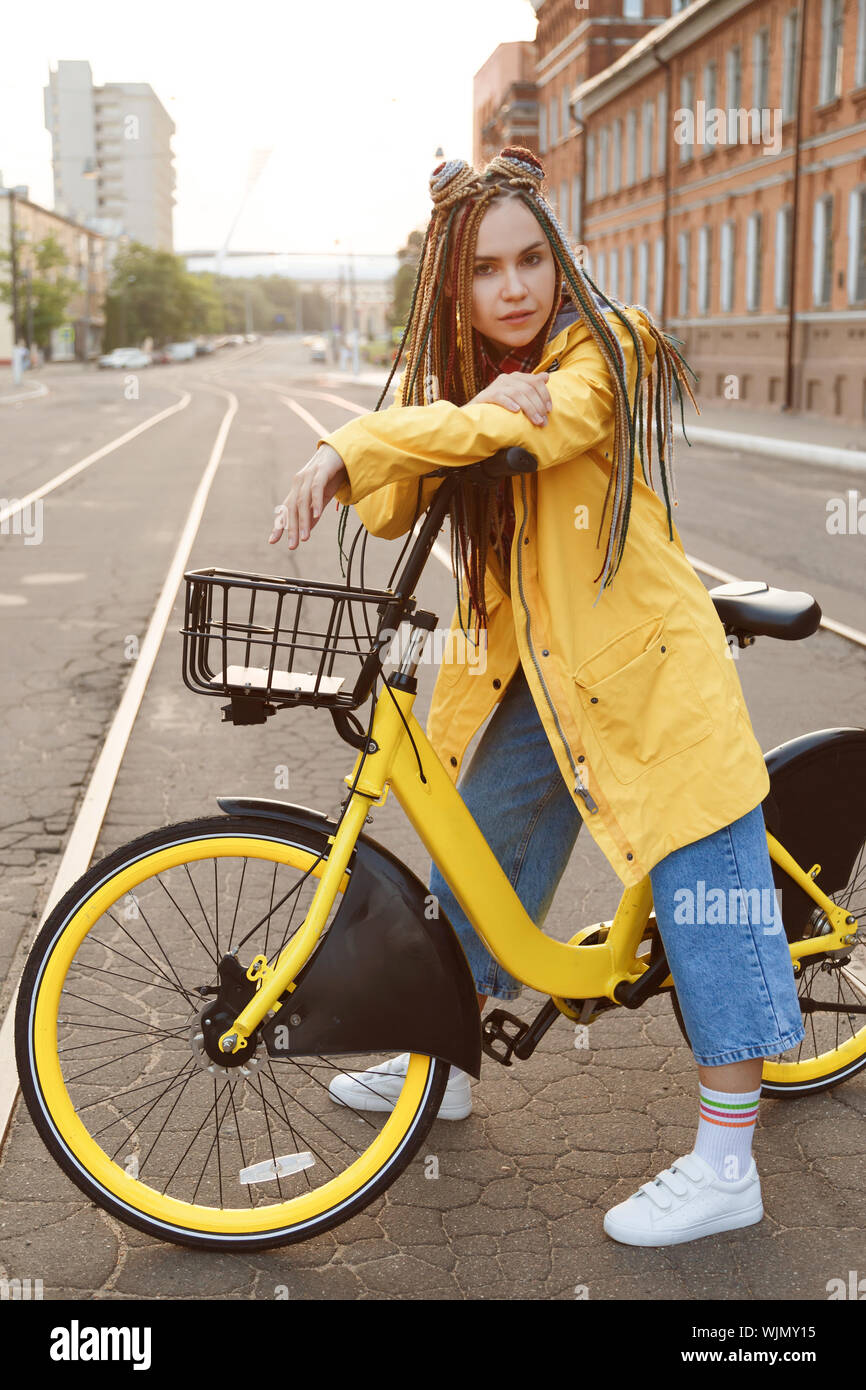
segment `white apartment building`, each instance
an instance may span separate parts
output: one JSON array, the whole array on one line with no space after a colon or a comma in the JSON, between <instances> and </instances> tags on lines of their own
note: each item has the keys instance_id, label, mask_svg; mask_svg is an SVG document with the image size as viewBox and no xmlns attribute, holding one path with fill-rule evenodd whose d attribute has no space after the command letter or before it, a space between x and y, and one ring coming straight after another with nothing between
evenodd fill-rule
<instances>
[{"instance_id":1,"label":"white apartment building","mask_svg":"<svg viewBox=\"0 0 866 1390\"><path fill-rule=\"evenodd\" d=\"M148 83L110 83L94 87L89 61L60 60L44 90L45 125L52 137L55 209L62 215L87 226L108 221L121 223L124 235L156 249L173 251L173 214L175 179L170 141L176 126Z\"/></svg>"}]
</instances>

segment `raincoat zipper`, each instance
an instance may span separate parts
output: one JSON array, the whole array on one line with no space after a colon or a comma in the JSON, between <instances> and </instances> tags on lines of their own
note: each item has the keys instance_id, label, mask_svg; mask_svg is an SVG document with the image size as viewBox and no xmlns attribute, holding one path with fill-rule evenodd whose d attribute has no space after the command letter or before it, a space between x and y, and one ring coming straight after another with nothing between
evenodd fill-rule
<instances>
[{"instance_id":1,"label":"raincoat zipper","mask_svg":"<svg viewBox=\"0 0 866 1390\"><path fill-rule=\"evenodd\" d=\"M525 475L521 474L521 485L523 512L518 540L517 568L518 572L518 588L526 619L526 634L531 656L534 664L558 732L561 738L575 777L574 792L581 797L590 813L596 813L598 808L585 783L572 755L571 750L562 730L556 711L550 699L532 643L531 634L531 621L523 590L522 562L523 538L527 514Z\"/></svg>"}]
</instances>

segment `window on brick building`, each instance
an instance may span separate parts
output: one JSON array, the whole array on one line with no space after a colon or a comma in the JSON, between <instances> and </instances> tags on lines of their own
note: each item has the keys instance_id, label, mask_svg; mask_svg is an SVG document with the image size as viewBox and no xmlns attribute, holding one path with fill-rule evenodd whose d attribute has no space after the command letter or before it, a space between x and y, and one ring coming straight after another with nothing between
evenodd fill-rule
<instances>
[{"instance_id":1,"label":"window on brick building","mask_svg":"<svg viewBox=\"0 0 866 1390\"><path fill-rule=\"evenodd\" d=\"M623 17L626 19L639 19L643 18L643 0L623 0Z\"/></svg>"},{"instance_id":2,"label":"window on brick building","mask_svg":"<svg viewBox=\"0 0 866 1390\"><path fill-rule=\"evenodd\" d=\"M700 228L698 243L698 312L704 314L709 313L711 298L712 237L712 229L705 225Z\"/></svg>"},{"instance_id":3,"label":"window on brick building","mask_svg":"<svg viewBox=\"0 0 866 1390\"><path fill-rule=\"evenodd\" d=\"M858 0L857 17L857 31L855 55L855 74L854 79L855 87L866 86L866 0Z\"/></svg>"},{"instance_id":4,"label":"window on brick building","mask_svg":"<svg viewBox=\"0 0 866 1390\"><path fill-rule=\"evenodd\" d=\"M608 193L609 160L609 129L605 125L600 132L600 169L599 192L602 197Z\"/></svg>"},{"instance_id":5,"label":"window on brick building","mask_svg":"<svg viewBox=\"0 0 866 1390\"><path fill-rule=\"evenodd\" d=\"M591 201L595 198L596 178L596 142L594 133L589 133L586 140L585 155L585 189L587 201Z\"/></svg>"},{"instance_id":6,"label":"window on brick building","mask_svg":"<svg viewBox=\"0 0 866 1390\"><path fill-rule=\"evenodd\" d=\"M539 103L539 152L544 153L548 150L547 129L547 109L546 104Z\"/></svg>"},{"instance_id":7,"label":"window on brick building","mask_svg":"<svg viewBox=\"0 0 866 1390\"><path fill-rule=\"evenodd\" d=\"M753 35L752 52L753 78L753 90L752 105L760 112L769 107L769 31L766 27L762 27Z\"/></svg>"},{"instance_id":8,"label":"window on brick building","mask_svg":"<svg viewBox=\"0 0 866 1390\"><path fill-rule=\"evenodd\" d=\"M720 250L720 307L723 312L729 312L733 309L734 289L735 247L735 224L733 219L728 219L721 225Z\"/></svg>"},{"instance_id":9,"label":"window on brick building","mask_svg":"<svg viewBox=\"0 0 866 1390\"><path fill-rule=\"evenodd\" d=\"M746 258L746 308L751 311L761 310L762 227L761 213L756 211L750 214L747 223Z\"/></svg>"},{"instance_id":10,"label":"window on brick building","mask_svg":"<svg viewBox=\"0 0 866 1390\"><path fill-rule=\"evenodd\" d=\"M678 273L678 312L681 317L685 317L689 314L690 248L690 231L678 232L677 241Z\"/></svg>"},{"instance_id":11,"label":"window on brick building","mask_svg":"<svg viewBox=\"0 0 866 1390\"><path fill-rule=\"evenodd\" d=\"M694 117L694 77L690 74L685 74L681 77L680 88L680 105L682 114L691 113L692 121ZM694 137L683 140L679 147L679 162L683 164L691 161L694 154ZM684 126L686 132L688 132L688 126Z\"/></svg>"},{"instance_id":12,"label":"window on brick building","mask_svg":"<svg viewBox=\"0 0 866 1390\"><path fill-rule=\"evenodd\" d=\"M610 258L608 276L607 293L612 297L619 298L619 252L617 248L613 248L610 252Z\"/></svg>"},{"instance_id":13,"label":"window on brick building","mask_svg":"<svg viewBox=\"0 0 866 1390\"><path fill-rule=\"evenodd\" d=\"M562 138L565 139L569 135L571 127L571 118L569 106L569 88L567 84L562 91L562 115L561 126Z\"/></svg>"},{"instance_id":14,"label":"window on brick building","mask_svg":"<svg viewBox=\"0 0 866 1390\"><path fill-rule=\"evenodd\" d=\"M813 216L813 302L815 306L829 305L832 290L833 250L832 226L833 220L833 195L829 194L815 200Z\"/></svg>"},{"instance_id":15,"label":"window on brick building","mask_svg":"<svg viewBox=\"0 0 866 1390\"><path fill-rule=\"evenodd\" d=\"M726 54L726 99L727 121L727 144L735 143L738 126L738 122L736 114L741 105L741 51L739 45L733 45Z\"/></svg>"},{"instance_id":16,"label":"window on brick building","mask_svg":"<svg viewBox=\"0 0 866 1390\"><path fill-rule=\"evenodd\" d=\"M645 240L639 244L638 255L637 303L647 308L649 289L648 283L649 273L649 242Z\"/></svg>"},{"instance_id":17,"label":"window on brick building","mask_svg":"<svg viewBox=\"0 0 866 1390\"><path fill-rule=\"evenodd\" d=\"M634 296L634 247L630 244L625 247L623 257L623 299L626 304L632 304Z\"/></svg>"},{"instance_id":18,"label":"window on brick building","mask_svg":"<svg viewBox=\"0 0 866 1390\"><path fill-rule=\"evenodd\" d=\"M613 123L612 156L612 169L611 192L619 191L622 185L622 118L616 118Z\"/></svg>"},{"instance_id":19,"label":"window on brick building","mask_svg":"<svg viewBox=\"0 0 866 1390\"><path fill-rule=\"evenodd\" d=\"M789 286L791 243L792 211L790 204L777 209L776 215L774 264L775 268L774 293L775 308L787 308L789 303Z\"/></svg>"},{"instance_id":20,"label":"window on brick building","mask_svg":"<svg viewBox=\"0 0 866 1390\"><path fill-rule=\"evenodd\" d=\"M559 218L564 228L569 232L572 230L569 225L569 192L567 180L562 180L560 187L559 208Z\"/></svg>"},{"instance_id":21,"label":"window on brick building","mask_svg":"<svg viewBox=\"0 0 866 1390\"><path fill-rule=\"evenodd\" d=\"M627 114L626 135L626 186L632 186L636 179L636 155L637 133L637 114L635 109L631 109Z\"/></svg>"},{"instance_id":22,"label":"window on brick building","mask_svg":"<svg viewBox=\"0 0 866 1390\"><path fill-rule=\"evenodd\" d=\"M702 91L704 103L704 115L700 129L696 130L696 137L699 142L700 152L705 155L713 150L715 143L715 128L710 113L716 108L717 98L717 66L715 61L710 61L704 65L702 76ZM711 127L713 134L709 134Z\"/></svg>"},{"instance_id":23,"label":"window on brick building","mask_svg":"<svg viewBox=\"0 0 866 1390\"><path fill-rule=\"evenodd\" d=\"M782 94L781 103L783 120L791 119L795 113L797 66L797 48L798 10L791 10L784 17L782 31Z\"/></svg>"},{"instance_id":24,"label":"window on brick building","mask_svg":"<svg viewBox=\"0 0 866 1390\"><path fill-rule=\"evenodd\" d=\"M667 136L667 93L666 88L662 87L659 92L658 101L659 118L658 127L659 132L657 165L659 172L663 172L666 164Z\"/></svg>"},{"instance_id":25,"label":"window on brick building","mask_svg":"<svg viewBox=\"0 0 866 1390\"><path fill-rule=\"evenodd\" d=\"M849 199L849 245L848 268L848 298L851 303L861 303L866 301L866 184L851 191Z\"/></svg>"},{"instance_id":26,"label":"window on brick building","mask_svg":"<svg viewBox=\"0 0 866 1390\"><path fill-rule=\"evenodd\" d=\"M822 9L822 23L819 104L824 104L838 97L841 92L842 66L842 46L844 11L843 0L823 0Z\"/></svg>"},{"instance_id":27,"label":"window on brick building","mask_svg":"<svg viewBox=\"0 0 866 1390\"><path fill-rule=\"evenodd\" d=\"M596 259L596 272L594 278L600 290L604 292L608 292L608 286L606 282L606 257L604 251L598 251Z\"/></svg>"},{"instance_id":28,"label":"window on brick building","mask_svg":"<svg viewBox=\"0 0 866 1390\"><path fill-rule=\"evenodd\" d=\"M551 148L557 144L558 140L558 98L555 96L551 96L549 106L549 141Z\"/></svg>"},{"instance_id":29,"label":"window on brick building","mask_svg":"<svg viewBox=\"0 0 866 1390\"><path fill-rule=\"evenodd\" d=\"M651 177L652 173L652 156L654 137L654 115L655 109L653 101L648 101L644 103L643 116L643 126L641 146L641 174L644 179Z\"/></svg>"}]
</instances>

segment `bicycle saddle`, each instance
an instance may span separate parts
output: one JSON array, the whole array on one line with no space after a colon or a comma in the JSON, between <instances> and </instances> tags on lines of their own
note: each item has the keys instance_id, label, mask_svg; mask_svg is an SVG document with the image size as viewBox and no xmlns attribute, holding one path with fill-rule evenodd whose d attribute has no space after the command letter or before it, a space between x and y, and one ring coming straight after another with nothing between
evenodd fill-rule
<instances>
[{"instance_id":1,"label":"bicycle saddle","mask_svg":"<svg viewBox=\"0 0 866 1390\"><path fill-rule=\"evenodd\" d=\"M724 584L708 590L727 632L755 635L763 635L786 640L797 640L810 636L820 625L821 610L816 600L806 592L785 590L768 586L764 581L748 581L743 580Z\"/></svg>"}]
</instances>

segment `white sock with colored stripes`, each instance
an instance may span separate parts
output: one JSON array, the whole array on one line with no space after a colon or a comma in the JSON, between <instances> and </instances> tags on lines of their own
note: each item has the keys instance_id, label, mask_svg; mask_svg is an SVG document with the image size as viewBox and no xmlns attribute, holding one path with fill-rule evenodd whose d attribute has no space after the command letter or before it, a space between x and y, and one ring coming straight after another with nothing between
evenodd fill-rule
<instances>
[{"instance_id":1,"label":"white sock with colored stripes","mask_svg":"<svg viewBox=\"0 0 866 1390\"><path fill-rule=\"evenodd\" d=\"M701 1083L699 1087L700 1103L699 1127L693 1151L711 1165L722 1180L737 1181L745 1176L750 1166L752 1142L758 1110L761 1087L749 1093L731 1093L712 1090Z\"/></svg>"}]
</instances>

